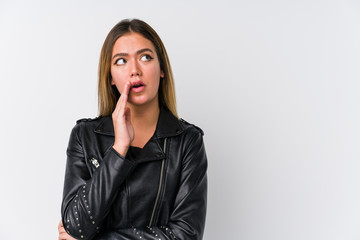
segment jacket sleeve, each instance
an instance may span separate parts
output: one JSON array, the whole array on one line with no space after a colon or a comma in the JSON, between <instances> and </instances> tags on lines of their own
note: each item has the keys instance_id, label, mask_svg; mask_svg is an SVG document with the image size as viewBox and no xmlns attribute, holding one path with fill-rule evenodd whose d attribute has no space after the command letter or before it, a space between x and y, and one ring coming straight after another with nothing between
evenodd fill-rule
<instances>
[{"instance_id":1,"label":"jacket sleeve","mask_svg":"<svg viewBox=\"0 0 360 240\"><path fill-rule=\"evenodd\" d=\"M86 164L81 141L79 137L81 129L81 123L75 126L71 133L67 151L67 158L62 206L61 208L62 218L65 230L73 237L79 239L92 239L103 222L109 211L118 189L128 175L134 169L135 164L119 155L112 147L106 152L102 163L91 177Z\"/></svg>"},{"instance_id":2,"label":"jacket sleeve","mask_svg":"<svg viewBox=\"0 0 360 240\"><path fill-rule=\"evenodd\" d=\"M163 226L157 226L138 228L121 229L116 232L111 232L99 239L113 239L130 240L134 239L169 240L198 240L202 239L205 223L207 199L207 177L206 173L207 169L207 159L201 131L197 131L186 144L182 161L182 169L179 189L175 201L174 208L168 223Z\"/></svg>"}]
</instances>

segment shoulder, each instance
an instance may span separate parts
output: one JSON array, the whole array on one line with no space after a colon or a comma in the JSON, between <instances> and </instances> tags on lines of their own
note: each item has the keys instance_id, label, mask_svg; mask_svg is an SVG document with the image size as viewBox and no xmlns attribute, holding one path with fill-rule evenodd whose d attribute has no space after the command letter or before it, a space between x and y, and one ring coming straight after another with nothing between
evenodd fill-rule
<instances>
[{"instance_id":1,"label":"shoulder","mask_svg":"<svg viewBox=\"0 0 360 240\"><path fill-rule=\"evenodd\" d=\"M182 140L183 146L182 150L185 162L192 162L192 164L198 165L200 161L205 161L206 163L206 157L204 145L204 141L203 137L204 133L202 129L196 125L188 122L183 119L179 119L179 121L183 128ZM192 158L195 161L191 161Z\"/></svg>"},{"instance_id":2,"label":"shoulder","mask_svg":"<svg viewBox=\"0 0 360 240\"><path fill-rule=\"evenodd\" d=\"M89 118L82 118L77 120L75 125L73 128L73 132L77 132L78 134L89 131L93 131L103 120L106 117L103 117L99 116L101 117Z\"/></svg>"},{"instance_id":3,"label":"shoulder","mask_svg":"<svg viewBox=\"0 0 360 240\"><path fill-rule=\"evenodd\" d=\"M103 117L97 117L93 118L83 118L76 121L76 124L83 123L89 123L98 121Z\"/></svg>"},{"instance_id":4,"label":"shoulder","mask_svg":"<svg viewBox=\"0 0 360 240\"><path fill-rule=\"evenodd\" d=\"M180 124L183 128L185 132L190 132L197 133L201 134L202 137L204 135L204 131L199 127L194 124L190 123L185 120L181 118L179 120Z\"/></svg>"}]
</instances>

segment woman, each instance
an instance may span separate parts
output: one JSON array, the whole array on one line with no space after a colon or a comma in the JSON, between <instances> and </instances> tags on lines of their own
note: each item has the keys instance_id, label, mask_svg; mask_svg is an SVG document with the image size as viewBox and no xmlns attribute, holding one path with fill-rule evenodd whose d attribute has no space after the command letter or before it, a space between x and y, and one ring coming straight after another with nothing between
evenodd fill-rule
<instances>
[{"instance_id":1,"label":"woman","mask_svg":"<svg viewBox=\"0 0 360 240\"><path fill-rule=\"evenodd\" d=\"M147 24L139 19L121 21L110 31L103 45L99 66L99 80L98 91L100 116L95 119L83 119L78 121L71 134L67 151L67 160L62 207L62 220L59 224L59 239L126 239L202 239L204 229L206 208L207 180L206 176L207 160L202 137L203 133L201 129L178 118L176 113L174 85L171 68L165 48L157 33Z\"/></svg>"}]
</instances>

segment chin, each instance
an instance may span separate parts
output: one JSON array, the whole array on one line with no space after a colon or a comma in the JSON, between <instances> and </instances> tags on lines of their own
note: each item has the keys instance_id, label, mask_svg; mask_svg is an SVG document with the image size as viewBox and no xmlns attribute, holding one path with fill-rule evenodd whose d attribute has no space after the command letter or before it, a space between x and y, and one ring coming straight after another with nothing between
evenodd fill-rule
<instances>
[{"instance_id":1,"label":"chin","mask_svg":"<svg viewBox=\"0 0 360 240\"><path fill-rule=\"evenodd\" d=\"M154 101L158 101L157 100L156 96L155 98L150 99L147 97L143 95L144 96L131 96L129 100L129 104L130 103L134 105L141 106L139 105L144 105L150 103Z\"/></svg>"},{"instance_id":2,"label":"chin","mask_svg":"<svg viewBox=\"0 0 360 240\"><path fill-rule=\"evenodd\" d=\"M142 96L140 97L132 97L128 100L129 102L130 103L134 105L142 105L147 103L148 101L149 103L148 99Z\"/></svg>"}]
</instances>

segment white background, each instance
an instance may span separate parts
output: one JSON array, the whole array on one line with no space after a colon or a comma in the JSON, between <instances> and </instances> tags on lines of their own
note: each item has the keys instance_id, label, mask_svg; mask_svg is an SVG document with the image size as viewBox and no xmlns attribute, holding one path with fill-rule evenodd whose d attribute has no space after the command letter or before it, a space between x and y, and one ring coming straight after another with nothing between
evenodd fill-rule
<instances>
[{"instance_id":1,"label":"white background","mask_svg":"<svg viewBox=\"0 0 360 240\"><path fill-rule=\"evenodd\" d=\"M159 33L168 50L175 76L179 112L181 117L201 127L204 131L209 164L208 174L209 180L208 210L205 239L285 240L312 239L341 240L360 239L360 62L360 2L353 0L321 0L285 1L278 0L208 1L47 1L43 0L27 1L0 0L0 124L1 128L0 139L0 239L56 239L60 212L67 144L70 132L78 118L97 116L97 66L101 46L109 30L121 19L135 17L147 21Z\"/></svg>"}]
</instances>

